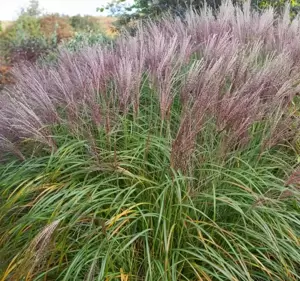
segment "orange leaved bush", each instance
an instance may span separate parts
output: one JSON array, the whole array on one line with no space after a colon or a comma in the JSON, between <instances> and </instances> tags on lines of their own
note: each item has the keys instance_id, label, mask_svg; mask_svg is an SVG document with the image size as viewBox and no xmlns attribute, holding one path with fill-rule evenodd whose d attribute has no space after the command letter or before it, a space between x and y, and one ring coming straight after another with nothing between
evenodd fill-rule
<instances>
[{"instance_id":1,"label":"orange leaved bush","mask_svg":"<svg viewBox=\"0 0 300 281\"><path fill-rule=\"evenodd\" d=\"M13 82L13 81L11 73L10 74L11 67L7 65L1 65L0 63L0 91L5 85L12 84Z\"/></svg>"},{"instance_id":2,"label":"orange leaved bush","mask_svg":"<svg viewBox=\"0 0 300 281\"><path fill-rule=\"evenodd\" d=\"M56 33L57 38L58 42L62 41L64 39L68 39L72 37L74 33L73 29L69 22L67 17L63 17L56 15L48 15L40 19L40 23L41 31L46 37L50 37L52 34Z\"/></svg>"}]
</instances>

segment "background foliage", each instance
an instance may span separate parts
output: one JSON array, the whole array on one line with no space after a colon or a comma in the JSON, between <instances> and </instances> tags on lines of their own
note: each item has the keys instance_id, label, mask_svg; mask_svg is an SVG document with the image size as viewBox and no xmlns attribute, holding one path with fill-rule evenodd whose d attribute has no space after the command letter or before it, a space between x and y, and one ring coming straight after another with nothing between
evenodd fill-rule
<instances>
[{"instance_id":1,"label":"background foliage","mask_svg":"<svg viewBox=\"0 0 300 281\"><path fill-rule=\"evenodd\" d=\"M113 0L108 5L98 8L99 11L108 10L112 15L116 15L120 18L116 24L118 28L128 25L129 22L146 18L150 18L154 19L167 12L176 16L184 16L185 12L192 7L194 9L199 11L204 5L207 5L215 11L220 7L222 0L195 0L191 1L179 0L135 0L132 5L128 4L125 0ZM275 8L277 12L282 12L286 4L289 4L291 8L291 15L294 16L299 12L300 6L300 1L296 0L287 1L285 0L252 0L251 3L252 7L259 10L271 7ZM234 0L232 2L238 5L241 5L246 1L242 0Z\"/></svg>"},{"instance_id":2,"label":"background foliage","mask_svg":"<svg viewBox=\"0 0 300 281\"><path fill-rule=\"evenodd\" d=\"M21 9L19 16L15 22L8 22L4 24L4 28L2 32L0 30L0 73L1 77L0 82L1 88L12 81L9 71L12 66L22 61L28 61L33 62L45 57L47 61L52 60L56 57L55 53L61 45L66 45L70 40L69 47L75 49L87 44L95 44L107 39L109 37L115 35L110 31L112 19L105 19L101 17L82 16L78 15L72 17L64 16L57 14L44 14L37 0L32 0L27 7Z\"/></svg>"}]
</instances>

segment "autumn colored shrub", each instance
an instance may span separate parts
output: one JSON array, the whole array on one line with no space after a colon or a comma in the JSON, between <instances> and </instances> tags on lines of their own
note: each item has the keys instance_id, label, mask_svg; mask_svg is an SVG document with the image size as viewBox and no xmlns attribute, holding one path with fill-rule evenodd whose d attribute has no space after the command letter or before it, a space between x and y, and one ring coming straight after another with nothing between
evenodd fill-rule
<instances>
[{"instance_id":1,"label":"autumn colored shrub","mask_svg":"<svg viewBox=\"0 0 300 281\"><path fill-rule=\"evenodd\" d=\"M69 22L69 20L67 17L63 17L58 15L47 15L38 20L40 21L41 31L44 35L45 37L49 38L54 35L55 33L58 41L59 42L63 40L69 39L73 36L74 32L72 27Z\"/></svg>"},{"instance_id":2,"label":"autumn colored shrub","mask_svg":"<svg viewBox=\"0 0 300 281\"><path fill-rule=\"evenodd\" d=\"M11 67L3 64L2 65L0 61L0 91L3 90L3 89L5 85L9 85L13 83L13 79L11 73L10 74Z\"/></svg>"}]
</instances>

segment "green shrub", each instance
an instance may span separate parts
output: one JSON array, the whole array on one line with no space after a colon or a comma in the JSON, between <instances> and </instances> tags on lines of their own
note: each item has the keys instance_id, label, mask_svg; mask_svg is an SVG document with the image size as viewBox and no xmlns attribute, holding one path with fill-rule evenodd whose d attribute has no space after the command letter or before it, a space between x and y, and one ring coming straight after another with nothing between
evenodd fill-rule
<instances>
[{"instance_id":1,"label":"green shrub","mask_svg":"<svg viewBox=\"0 0 300 281\"><path fill-rule=\"evenodd\" d=\"M80 32L82 33L75 33L74 37L70 40L66 41L62 44L63 47L71 51L77 51L84 47L92 46L100 44L105 44L111 41L108 37L101 33L89 32L83 33L85 32Z\"/></svg>"},{"instance_id":2,"label":"green shrub","mask_svg":"<svg viewBox=\"0 0 300 281\"><path fill-rule=\"evenodd\" d=\"M21 15L18 19L12 26L1 35L2 39L1 42L3 50L5 50L3 54L7 62L11 63L15 63L23 60L34 61L40 56L46 53L54 48L56 44L55 40L57 40L53 36L50 38L45 37L41 29L40 22L38 18L33 17L25 15Z\"/></svg>"},{"instance_id":3,"label":"green shrub","mask_svg":"<svg viewBox=\"0 0 300 281\"><path fill-rule=\"evenodd\" d=\"M23 40L21 39L25 36L36 37L40 37L42 34L40 27L39 20L38 18L33 17L25 15L21 15L17 20L13 25L13 26L9 27L7 31L5 31L4 36L3 34L4 38L5 39L17 42L19 40Z\"/></svg>"},{"instance_id":4,"label":"green shrub","mask_svg":"<svg viewBox=\"0 0 300 281\"><path fill-rule=\"evenodd\" d=\"M56 48L56 44L55 39L53 42L49 42L46 38L42 37L37 37L39 38L25 38L17 44L10 44L9 59L10 63L14 64L23 61L35 62L36 61L42 56L44 56L51 52Z\"/></svg>"},{"instance_id":5,"label":"green shrub","mask_svg":"<svg viewBox=\"0 0 300 281\"><path fill-rule=\"evenodd\" d=\"M91 32L91 31L95 32L99 32L101 29L100 25L96 18L95 18L91 16L86 16L76 15L71 17L70 18L70 23L73 28L78 32Z\"/></svg>"}]
</instances>

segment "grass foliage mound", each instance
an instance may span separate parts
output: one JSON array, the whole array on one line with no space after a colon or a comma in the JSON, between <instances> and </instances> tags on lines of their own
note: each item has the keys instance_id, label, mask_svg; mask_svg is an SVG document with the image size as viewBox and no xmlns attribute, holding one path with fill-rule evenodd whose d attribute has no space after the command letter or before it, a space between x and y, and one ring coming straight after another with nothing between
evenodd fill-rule
<instances>
[{"instance_id":1,"label":"grass foliage mound","mask_svg":"<svg viewBox=\"0 0 300 281\"><path fill-rule=\"evenodd\" d=\"M19 64L14 70L15 85L5 89L0 98L0 280L106 280L175 280L256 280L300 280L300 171L297 166L299 121L297 97L300 89L300 20L298 16L290 22L288 9L283 16L276 16L271 8L259 14L250 10L249 2L240 8L228 3L222 5L216 17L205 7L199 15L190 10L184 19L166 17L158 22L148 22L139 27L134 37L124 34L112 45L88 47L75 52L61 50L56 65Z\"/></svg>"}]
</instances>

